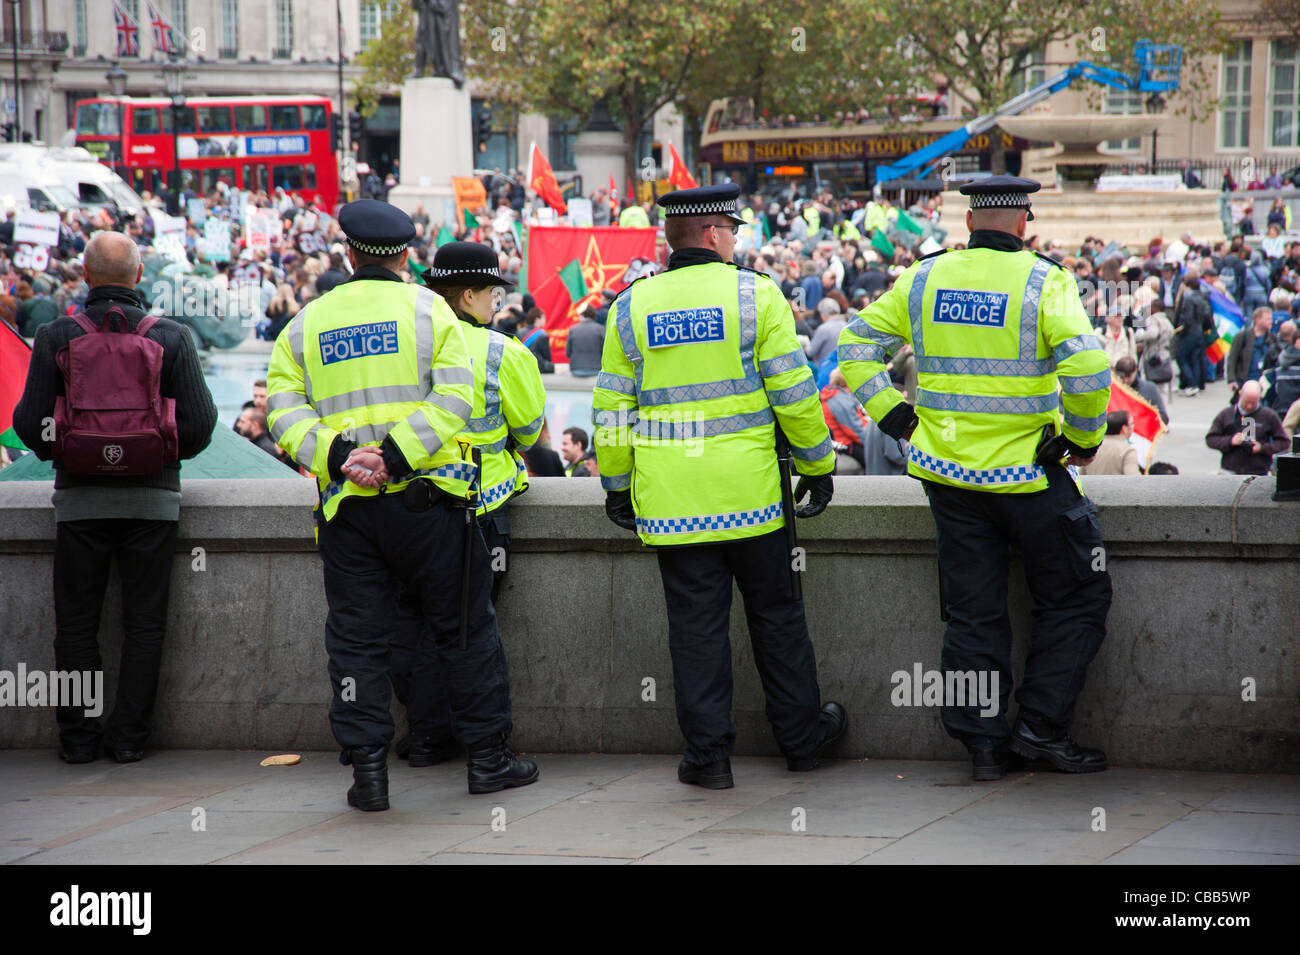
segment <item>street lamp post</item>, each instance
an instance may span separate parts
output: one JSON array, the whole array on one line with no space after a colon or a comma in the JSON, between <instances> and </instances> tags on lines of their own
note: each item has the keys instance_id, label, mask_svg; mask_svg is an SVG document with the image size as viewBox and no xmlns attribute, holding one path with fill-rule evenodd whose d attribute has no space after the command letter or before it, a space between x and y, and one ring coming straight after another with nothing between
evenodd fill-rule
<instances>
[{"instance_id":1,"label":"street lamp post","mask_svg":"<svg viewBox=\"0 0 1300 955\"><path fill-rule=\"evenodd\" d=\"M15 113L14 118L14 131L13 142L22 142L21 129L21 104L19 88L18 31L18 5L21 0L4 0L10 9L11 21L12 57Z\"/></svg>"},{"instance_id":2,"label":"street lamp post","mask_svg":"<svg viewBox=\"0 0 1300 955\"><path fill-rule=\"evenodd\" d=\"M128 78L127 72L121 68L117 61L113 61L110 68L105 75L110 91L117 101L118 137L118 163L114 166L120 175L126 172L125 166L126 162L123 147L124 140L122 99L125 94Z\"/></svg>"},{"instance_id":3,"label":"street lamp post","mask_svg":"<svg viewBox=\"0 0 1300 955\"><path fill-rule=\"evenodd\" d=\"M182 210L181 196L182 186L178 135L180 111L185 106L185 96L183 91L185 65L174 57L162 65L165 89L171 100L171 111L174 159L173 170L174 182L172 192L175 209L172 215L180 215Z\"/></svg>"},{"instance_id":4,"label":"street lamp post","mask_svg":"<svg viewBox=\"0 0 1300 955\"><path fill-rule=\"evenodd\" d=\"M1144 103L1147 114L1158 115L1163 113L1167 102L1158 90L1151 94ZM1152 130L1151 174L1156 174L1158 128Z\"/></svg>"}]
</instances>

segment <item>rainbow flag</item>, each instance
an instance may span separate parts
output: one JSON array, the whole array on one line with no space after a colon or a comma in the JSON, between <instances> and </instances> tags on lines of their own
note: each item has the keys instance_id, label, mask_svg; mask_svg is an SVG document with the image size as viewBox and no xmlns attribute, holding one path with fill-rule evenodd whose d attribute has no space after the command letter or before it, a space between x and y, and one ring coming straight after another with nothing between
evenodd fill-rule
<instances>
[{"instance_id":1,"label":"rainbow flag","mask_svg":"<svg viewBox=\"0 0 1300 955\"><path fill-rule=\"evenodd\" d=\"M1200 283L1201 289L1210 299L1215 325L1218 337L1206 350L1206 355L1211 364L1215 364L1225 357L1236 334L1242 329L1244 322L1242 308L1229 297L1203 280Z\"/></svg>"}]
</instances>

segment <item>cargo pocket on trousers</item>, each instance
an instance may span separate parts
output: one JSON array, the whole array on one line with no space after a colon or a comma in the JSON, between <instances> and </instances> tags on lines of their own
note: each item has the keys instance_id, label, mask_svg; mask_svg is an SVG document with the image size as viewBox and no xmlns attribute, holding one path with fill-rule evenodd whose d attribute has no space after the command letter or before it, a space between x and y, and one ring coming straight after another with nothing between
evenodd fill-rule
<instances>
[{"instance_id":1,"label":"cargo pocket on trousers","mask_svg":"<svg viewBox=\"0 0 1300 955\"><path fill-rule=\"evenodd\" d=\"M1097 576L1106 571L1106 555L1101 536L1099 521L1095 507L1091 501L1085 498L1075 503L1067 510L1058 515L1064 538L1067 560L1076 578L1081 581Z\"/></svg>"}]
</instances>

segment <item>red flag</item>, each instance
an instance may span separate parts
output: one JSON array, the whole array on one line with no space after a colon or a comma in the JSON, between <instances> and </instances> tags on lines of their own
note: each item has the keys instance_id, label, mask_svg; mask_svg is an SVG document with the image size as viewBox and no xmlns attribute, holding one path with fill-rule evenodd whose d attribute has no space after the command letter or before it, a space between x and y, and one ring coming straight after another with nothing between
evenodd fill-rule
<instances>
[{"instance_id":1,"label":"red flag","mask_svg":"<svg viewBox=\"0 0 1300 955\"><path fill-rule=\"evenodd\" d=\"M12 429L13 411L24 390L32 350L25 340L4 321L0 319L0 445L18 448L24 447Z\"/></svg>"},{"instance_id":2,"label":"red flag","mask_svg":"<svg viewBox=\"0 0 1300 955\"><path fill-rule=\"evenodd\" d=\"M615 195L617 191L615 180L612 171L609 174L609 192L611 196Z\"/></svg>"},{"instance_id":3,"label":"red flag","mask_svg":"<svg viewBox=\"0 0 1300 955\"><path fill-rule=\"evenodd\" d=\"M556 363L566 362L564 346L579 305L586 303L600 304L602 290L620 291L638 277L655 271L656 229L605 227L584 228L532 226L528 234L528 262L529 290L546 316L545 326ZM582 296L575 302L572 297L572 289L578 289ZM578 268L581 272L581 282L576 281Z\"/></svg>"},{"instance_id":4,"label":"red flag","mask_svg":"<svg viewBox=\"0 0 1300 955\"><path fill-rule=\"evenodd\" d=\"M626 191L623 198L623 205L625 206L637 203L632 179L629 177L626 181Z\"/></svg>"},{"instance_id":5,"label":"red flag","mask_svg":"<svg viewBox=\"0 0 1300 955\"><path fill-rule=\"evenodd\" d=\"M536 144L531 144L527 183L541 198L559 214L566 214L566 204L551 166Z\"/></svg>"},{"instance_id":6,"label":"red flag","mask_svg":"<svg viewBox=\"0 0 1300 955\"><path fill-rule=\"evenodd\" d=\"M670 141L669 145L670 161L667 179L674 186L679 189L697 188L698 184Z\"/></svg>"},{"instance_id":7,"label":"red flag","mask_svg":"<svg viewBox=\"0 0 1300 955\"><path fill-rule=\"evenodd\" d=\"M1112 378L1109 400L1107 411L1125 410L1129 412L1133 431L1130 441L1137 448L1144 467L1149 466L1155 443L1167 430L1156 408L1145 400L1137 393L1116 379Z\"/></svg>"}]
</instances>

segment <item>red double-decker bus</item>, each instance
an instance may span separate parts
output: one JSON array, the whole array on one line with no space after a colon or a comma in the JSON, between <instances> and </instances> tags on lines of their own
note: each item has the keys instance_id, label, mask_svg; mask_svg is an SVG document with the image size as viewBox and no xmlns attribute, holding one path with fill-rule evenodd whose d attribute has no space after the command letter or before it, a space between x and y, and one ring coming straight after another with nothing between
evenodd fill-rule
<instances>
[{"instance_id":1,"label":"red double-decker bus","mask_svg":"<svg viewBox=\"0 0 1300 955\"><path fill-rule=\"evenodd\" d=\"M78 101L75 122L76 142L119 172L138 192L166 190L171 182L175 159L174 141L178 146L183 187L205 195L222 181L237 189L270 191L279 187L333 210L339 198L337 159L331 147L331 101L321 96L191 97L175 113L177 121L173 136L173 108L169 98L107 97Z\"/></svg>"}]
</instances>

